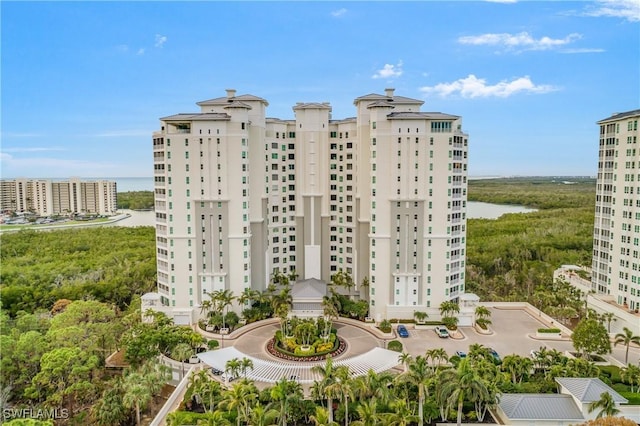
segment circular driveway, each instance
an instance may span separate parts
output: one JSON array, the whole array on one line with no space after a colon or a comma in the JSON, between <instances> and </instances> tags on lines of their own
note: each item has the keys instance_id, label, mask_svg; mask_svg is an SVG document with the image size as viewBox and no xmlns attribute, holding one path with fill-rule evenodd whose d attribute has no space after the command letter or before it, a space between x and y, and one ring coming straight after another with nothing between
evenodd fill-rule
<instances>
[{"instance_id":1,"label":"circular driveway","mask_svg":"<svg viewBox=\"0 0 640 426\"><path fill-rule=\"evenodd\" d=\"M232 341L225 341L225 347L233 342L233 347L246 355L261 359L283 361L281 359L274 357L267 352L266 347L268 342L279 328L278 324L271 323L256 328L240 336ZM338 331L338 335L346 342L347 346L346 350L340 355L334 358L339 359L360 355L374 348L382 346L377 338L365 329L349 325L334 322L334 326Z\"/></svg>"}]
</instances>

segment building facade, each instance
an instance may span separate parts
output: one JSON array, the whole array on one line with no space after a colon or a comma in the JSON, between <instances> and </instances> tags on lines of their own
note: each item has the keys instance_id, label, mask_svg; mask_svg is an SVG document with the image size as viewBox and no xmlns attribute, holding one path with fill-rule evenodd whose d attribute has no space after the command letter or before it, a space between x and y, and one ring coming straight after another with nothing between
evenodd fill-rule
<instances>
[{"instance_id":1,"label":"building facade","mask_svg":"<svg viewBox=\"0 0 640 426\"><path fill-rule=\"evenodd\" d=\"M81 214L86 213L90 214L113 215L117 210L117 191L116 182L103 180L97 181L84 181L77 178L72 178L66 181L56 181L45 179L16 179L0 181L0 209L4 212L24 213L29 212L42 216L65 214Z\"/></svg>"},{"instance_id":2,"label":"building facade","mask_svg":"<svg viewBox=\"0 0 640 426\"><path fill-rule=\"evenodd\" d=\"M599 122L599 151L595 215L591 289L599 294L610 295L617 304L631 311L640 310L640 149L638 145L640 110L614 114Z\"/></svg>"},{"instance_id":3,"label":"building facade","mask_svg":"<svg viewBox=\"0 0 640 426\"><path fill-rule=\"evenodd\" d=\"M266 117L267 100L251 95L239 95L229 89L226 96L197 103L201 112L161 117L161 129L153 135L158 277L158 289L164 304L174 308L174 320L180 324L195 321L208 292L227 289L238 295L246 288L264 290L274 272L296 273L300 279L317 278L328 282L337 271L348 273L356 284L351 296L368 300L373 319L413 317L415 310L436 313L441 302L455 299L464 292L468 136L462 130L461 117L437 112L420 112L423 101L395 95L392 88L381 94L371 94L355 99L356 117L333 120L329 103L299 103L292 107L296 118L287 120Z\"/></svg>"}]
</instances>

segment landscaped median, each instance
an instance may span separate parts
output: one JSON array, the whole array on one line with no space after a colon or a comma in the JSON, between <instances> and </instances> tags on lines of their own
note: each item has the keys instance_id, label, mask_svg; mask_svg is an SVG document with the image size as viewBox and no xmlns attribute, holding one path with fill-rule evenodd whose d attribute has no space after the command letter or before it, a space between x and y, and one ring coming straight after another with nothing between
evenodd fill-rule
<instances>
[{"instance_id":1,"label":"landscaped median","mask_svg":"<svg viewBox=\"0 0 640 426\"><path fill-rule=\"evenodd\" d=\"M536 332L536 338L541 339L550 339L557 340L562 339L562 333L560 329L558 328L538 328Z\"/></svg>"}]
</instances>

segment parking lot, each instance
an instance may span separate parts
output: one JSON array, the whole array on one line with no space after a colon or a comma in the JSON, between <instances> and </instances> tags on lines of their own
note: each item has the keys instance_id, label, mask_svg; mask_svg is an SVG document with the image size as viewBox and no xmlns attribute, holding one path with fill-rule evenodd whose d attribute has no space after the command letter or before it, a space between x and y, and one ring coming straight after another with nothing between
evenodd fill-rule
<instances>
[{"instance_id":1,"label":"parking lot","mask_svg":"<svg viewBox=\"0 0 640 426\"><path fill-rule=\"evenodd\" d=\"M511 354L516 354L529 357L531 350L536 350L542 346L561 351L573 350L571 339L557 340L540 340L535 338L537 328L549 326L523 310L517 309L510 309L490 308L492 314L491 319L492 323L489 327L494 333L490 335L481 335L472 327L461 327L460 331L463 336L459 339L438 337L433 329L416 329L408 325L409 337L398 339L403 343L404 351L413 355L424 355L425 351L434 348L444 348L451 357L458 350L467 352L470 345L478 344L495 349L501 357ZM613 349L612 356L619 361L624 362L625 350L623 346L619 345ZM629 362L637 364L640 357L640 349L631 347L629 353Z\"/></svg>"}]
</instances>

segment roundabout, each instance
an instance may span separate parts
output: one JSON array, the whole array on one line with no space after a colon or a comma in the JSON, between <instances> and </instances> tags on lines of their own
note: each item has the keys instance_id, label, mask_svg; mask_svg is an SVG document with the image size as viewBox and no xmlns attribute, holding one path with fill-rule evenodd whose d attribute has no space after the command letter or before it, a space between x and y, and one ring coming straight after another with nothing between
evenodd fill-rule
<instances>
[{"instance_id":1,"label":"roundabout","mask_svg":"<svg viewBox=\"0 0 640 426\"><path fill-rule=\"evenodd\" d=\"M232 340L233 346L199 354L200 360L212 368L224 371L228 360L247 358L253 362L253 369L247 372L246 377L257 382L274 383L283 378L297 381L302 384L309 384L321 379L320 375L312 371L313 367L326 364L324 360L314 361L298 360L294 361L281 359L269 353L268 346L279 326L272 321L265 321L263 325L256 325L252 329ZM364 375L372 370L377 373L391 369L399 364L398 357L400 353L381 348L380 340L370 331L365 326L361 327L337 320L335 326L346 345L343 351L333 358L333 364L337 366L344 365L348 367L354 377Z\"/></svg>"}]
</instances>

